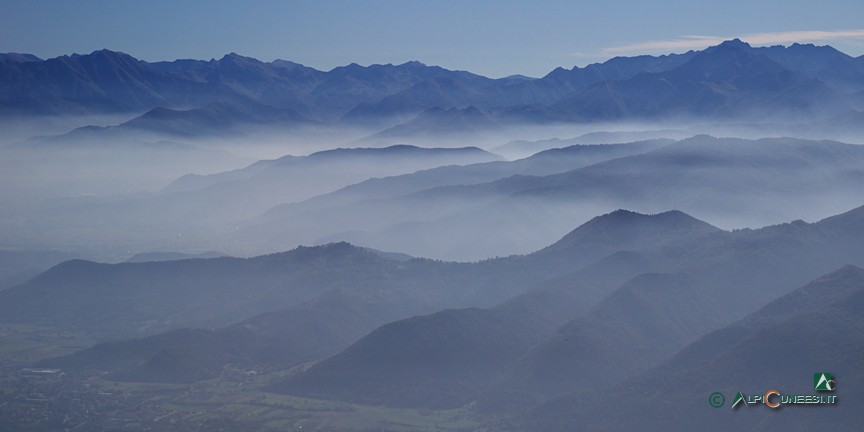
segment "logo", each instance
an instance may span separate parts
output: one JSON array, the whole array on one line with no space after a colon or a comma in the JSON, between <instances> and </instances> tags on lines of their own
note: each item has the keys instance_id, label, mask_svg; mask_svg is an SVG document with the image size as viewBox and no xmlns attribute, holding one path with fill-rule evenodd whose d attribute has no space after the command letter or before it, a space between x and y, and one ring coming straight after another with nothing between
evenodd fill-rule
<instances>
[{"instance_id":1,"label":"logo","mask_svg":"<svg viewBox=\"0 0 864 432\"><path fill-rule=\"evenodd\" d=\"M817 391L825 391L834 392L835 382L831 373L814 373L814 389Z\"/></svg>"},{"instance_id":2,"label":"logo","mask_svg":"<svg viewBox=\"0 0 864 432\"><path fill-rule=\"evenodd\" d=\"M725 403L725 397L722 393L718 392L713 392L709 397L709 403L712 407L717 408L721 408Z\"/></svg>"},{"instance_id":3,"label":"logo","mask_svg":"<svg viewBox=\"0 0 864 432\"><path fill-rule=\"evenodd\" d=\"M833 394L827 394L823 392L834 392L836 387L833 374L825 372L818 372L813 375L813 383L815 391L821 393L809 394L786 394L775 388L759 393L749 395L738 390L731 404L730 410L753 407L764 405L771 409L778 409L785 406L814 406L835 405L837 401L837 396ZM725 404L725 396L719 392L713 392L709 398L709 402L712 407L719 408Z\"/></svg>"}]
</instances>

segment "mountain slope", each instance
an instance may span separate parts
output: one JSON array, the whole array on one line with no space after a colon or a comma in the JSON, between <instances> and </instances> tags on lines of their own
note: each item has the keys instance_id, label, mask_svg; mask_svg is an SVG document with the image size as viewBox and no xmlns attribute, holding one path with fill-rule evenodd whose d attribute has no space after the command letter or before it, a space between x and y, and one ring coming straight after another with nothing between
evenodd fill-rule
<instances>
[{"instance_id":1,"label":"mountain slope","mask_svg":"<svg viewBox=\"0 0 864 432\"><path fill-rule=\"evenodd\" d=\"M864 297L864 270L849 266L818 279L770 303L739 322L705 336L659 367L591 398L585 393L563 397L539 408L524 418L523 427L551 430L571 430L577 417L582 430L629 430L635 427L645 430L727 430L734 428L770 427L788 430L809 430L827 427L836 430L854 430L862 419L860 411L849 407L864 399L860 388L864 375L859 362L864 323L861 313ZM783 406L781 416L764 407L743 407L730 414L729 407L736 392L759 394L770 388L779 388L785 394L813 394L812 380L813 372L832 371L838 381L836 395L842 402L836 406L800 407ZM727 404L717 411L706 404L706 399L714 391L725 392ZM617 400L614 416L606 416L613 411L604 401Z\"/></svg>"},{"instance_id":2,"label":"mountain slope","mask_svg":"<svg viewBox=\"0 0 864 432\"><path fill-rule=\"evenodd\" d=\"M461 406L472 399L484 382L495 378L495 374L537 341L537 330L528 326L526 321L480 309L445 310L431 315L412 318L380 327L335 357L322 361L303 374L276 387L277 390L315 398L336 399L375 405L381 404L399 407L451 408ZM430 328L425 332L416 327ZM406 391L402 386L408 386L411 391Z\"/></svg>"},{"instance_id":3,"label":"mountain slope","mask_svg":"<svg viewBox=\"0 0 864 432\"><path fill-rule=\"evenodd\" d=\"M275 392L385 406L428 408L458 408L474 400L505 376L522 355L552 332L555 327L587 310L618 283L644 269L647 263L633 253L619 253L579 270L543 283L535 289L511 299L491 309L455 309L402 320L380 327L337 355L316 364L306 371L275 384L272 388Z\"/></svg>"},{"instance_id":4,"label":"mountain slope","mask_svg":"<svg viewBox=\"0 0 864 432\"><path fill-rule=\"evenodd\" d=\"M720 328L784 293L789 287L802 284L824 272L849 262L864 264L864 248L859 247L862 212L860 208L813 224L798 222L746 232L720 233L689 243L681 243L663 249L663 254L676 272L671 274L645 274L630 280L584 315L560 327L554 335L536 347L524 357L504 387L515 393L518 389L527 393L521 397L535 400L581 390L604 388L643 371L669 358L677 351L710 331ZM573 369L593 371L590 375L572 374Z\"/></svg>"}]
</instances>

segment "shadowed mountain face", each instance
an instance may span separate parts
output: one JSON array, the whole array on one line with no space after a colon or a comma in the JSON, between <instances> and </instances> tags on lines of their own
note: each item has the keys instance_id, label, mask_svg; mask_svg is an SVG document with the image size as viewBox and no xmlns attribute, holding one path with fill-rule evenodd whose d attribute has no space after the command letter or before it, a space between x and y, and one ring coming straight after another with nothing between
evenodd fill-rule
<instances>
[{"instance_id":1,"label":"shadowed mountain face","mask_svg":"<svg viewBox=\"0 0 864 432\"><path fill-rule=\"evenodd\" d=\"M554 329L568 320L583 313L623 281L652 266L637 253L616 253L591 265L543 283L536 288L490 309L455 309L395 322L379 328L338 355L316 364L305 373L276 384L272 391L306 396L399 407L457 408L475 400L506 376L519 359L534 346L553 333Z\"/></svg>"},{"instance_id":2,"label":"shadowed mountain face","mask_svg":"<svg viewBox=\"0 0 864 432\"><path fill-rule=\"evenodd\" d=\"M815 428L829 428L833 430L855 430L862 419L861 411L854 408L864 397L860 389L864 376L860 361L864 319L861 314L864 296L864 269L848 266L818 279L770 303L742 320L704 336L658 367L603 392L568 395L543 405L524 418L519 428L550 430L571 430L576 425L583 430L707 430L716 431L751 427L756 423L786 430L811 430ZM764 406L730 408L735 394L740 391L747 395L761 394L770 389L779 389L785 394L814 394L813 373L830 372L837 378L837 387L833 393L840 400L836 406L783 406L778 414ZM726 404L719 410L707 405L708 395L718 390L726 395Z\"/></svg>"},{"instance_id":3,"label":"shadowed mountain face","mask_svg":"<svg viewBox=\"0 0 864 432\"><path fill-rule=\"evenodd\" d=\"M335 357L320 362L307 372L274 389L314 398L337 399L375 405L381 404L398 407L452 408L461 406L473 400L480 386L493 379L517 357L538 341L543 332L531 324L532 312L528 311L522 319L493 311L474 309L445 310L428 316L411 318L381 327Z\"/></svg>"}]
</instances>

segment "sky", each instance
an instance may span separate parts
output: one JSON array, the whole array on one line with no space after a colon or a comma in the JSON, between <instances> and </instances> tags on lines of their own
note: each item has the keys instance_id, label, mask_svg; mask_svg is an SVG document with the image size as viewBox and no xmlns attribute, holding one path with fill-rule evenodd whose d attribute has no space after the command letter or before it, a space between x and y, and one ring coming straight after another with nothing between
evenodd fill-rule
<instances>
[{"instance_id":1,"label":"sky","mask_svg":"<svg viewBox=\"0 0 864 432\"><path fill-rule=\"evenodd\" d=\"M0 52L27 52L45 58L74 53L87 53L104 48L124 52L149 62L180 58L211 59L233 52L267 61L283 58L323 70L346 64L400 63L415 60L452 69L467 70L494 78L517 74L540 77L559 66L569 68L607 60L612 57L645 54L657 55L703 48L737 36L755 46L800 43L830 45L853 56L864 55L864 1L727 0L637 1L609 0L604 1L554 0L544 1L476 0L398 1L392 0L338 1L271 0L261 1L190 0L0 0Z\"/></svg>"}]
</instances>

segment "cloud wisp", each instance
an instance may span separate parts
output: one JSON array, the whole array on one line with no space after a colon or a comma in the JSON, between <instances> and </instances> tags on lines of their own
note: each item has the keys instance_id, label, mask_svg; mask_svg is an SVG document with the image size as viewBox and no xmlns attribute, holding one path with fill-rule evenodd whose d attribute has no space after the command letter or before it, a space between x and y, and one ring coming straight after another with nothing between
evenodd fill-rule
<instances>
[{"instance_id":1,"label":"cloud wisp","mask_svg":"<svg viewBox=\"0 0 864 432\"><path fill-rule=\"evenodd\" d=\"M764 45L785 44L797 42L815 42L835 40L864 39L864 29L851 29L849 30L821 31L795 31L747 34L735 36L718 36L690 35L672 39L648 41L639 43L603 48L600 54L608 56L654 53L659 51L670 52L681 50L696 50L708 47L736 37L753 45Z\"/></svg>"}]
</instances>

